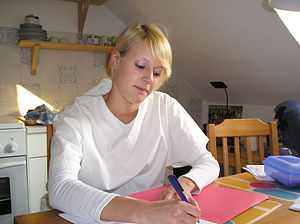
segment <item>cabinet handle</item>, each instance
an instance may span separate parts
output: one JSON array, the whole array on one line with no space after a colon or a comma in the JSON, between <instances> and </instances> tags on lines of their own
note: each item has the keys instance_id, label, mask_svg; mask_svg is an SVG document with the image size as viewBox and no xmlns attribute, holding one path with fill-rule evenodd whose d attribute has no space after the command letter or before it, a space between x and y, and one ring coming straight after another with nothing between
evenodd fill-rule
<instances>
[{"instance_id":1,"label":"cabinet handle","mask_svg":"<svg viewBox=\"0 0 300 224\"><path fill-rule=\"evenodd\" d=\"M16 166L20 166L25 165L25 161L18 161L20 162L15 162L1 163L0 165L0 169L5 168L13 167Z\"/></svg>"},{"instance_id":2,"label":"cabinet handle","mask_svg":"<svg viewBox=\"0 0 300 224\"><path fill-rule=\"evenodd\" d=\"M11 201L11 198L9 197L5 198L1 198L0 201L0 202Z\"/></svg>"}]
</instances>

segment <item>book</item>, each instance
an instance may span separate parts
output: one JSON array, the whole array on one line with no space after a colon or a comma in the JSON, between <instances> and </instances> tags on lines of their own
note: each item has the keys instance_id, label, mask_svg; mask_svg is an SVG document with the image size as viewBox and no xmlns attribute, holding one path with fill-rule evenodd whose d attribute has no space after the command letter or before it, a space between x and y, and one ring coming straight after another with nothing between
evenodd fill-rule
<instances>
[{"instance_id":1,"label":"book","mask_svg":"<svg viewBox=\"0 0 300 224\"><path fill-rule=\"evenodd\" d=\"M269 181L274 181L274 179L266 175L265 171L264 170L264 165L245 165L247 166L242 168L247 171L254 176L254 178L258 180Z\"/></svg>"}]
</instances>

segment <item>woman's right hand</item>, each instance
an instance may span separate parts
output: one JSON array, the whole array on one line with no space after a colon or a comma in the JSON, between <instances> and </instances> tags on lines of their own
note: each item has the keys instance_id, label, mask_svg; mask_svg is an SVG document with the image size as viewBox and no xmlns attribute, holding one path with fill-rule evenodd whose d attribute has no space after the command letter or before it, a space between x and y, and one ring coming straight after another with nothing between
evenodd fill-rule
<instances>
[{"instance_id":1,"label":"woman's right hand","mask_svg":"<svg viewBox=\"0 0 300 224\"><path fill-rule=\"evenodd\" d=\"M138 217L138 223L143 224L155 224L153 223L162 224L195 224L200 218L201 212L197 204L197 202L192 200L190 204L183 201L175 199L176 200L164 200L152 202L146 202L140 207L140 211Z\"/></svg>"}]
</instances>

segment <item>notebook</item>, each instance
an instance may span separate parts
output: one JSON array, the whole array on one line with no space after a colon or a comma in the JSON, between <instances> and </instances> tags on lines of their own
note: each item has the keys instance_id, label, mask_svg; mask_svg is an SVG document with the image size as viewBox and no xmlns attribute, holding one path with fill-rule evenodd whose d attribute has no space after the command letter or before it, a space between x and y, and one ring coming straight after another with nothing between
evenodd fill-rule
<instances>
[{"instance_id":1,"label":"notebook","mask_svg":"<svg viewBox=\"0 0 300 224\"><path fill-rule=\"evenodd\" d=\"M201 219L211 222L216 223L224 223L230 220L239 214L269 198L266 195L254 192L250 192L233 189L226 188L213 186L207 186L197 195L192 195L197 202L201 210ZM128 195L128 197L144 200L150 201L154 201L158 200L159 196L163 190L169 186L161 186L163 187L156 188L149 190L139 192Z\"/></svg>"}]
</instances>

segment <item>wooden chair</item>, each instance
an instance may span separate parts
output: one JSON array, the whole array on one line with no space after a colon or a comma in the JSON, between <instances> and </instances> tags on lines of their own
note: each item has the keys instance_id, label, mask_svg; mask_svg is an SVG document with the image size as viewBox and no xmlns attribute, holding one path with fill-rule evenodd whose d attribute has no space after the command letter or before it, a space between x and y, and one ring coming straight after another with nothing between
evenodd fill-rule
<instances>
[{"instance_id":1,"label":"wooden chair","mask_svg":"<svg viewBox=\"0 0 300 224\"><path fill-rule=\"evenodd\" d=\"M51 143L52 137L54 133L54 129L53 124L48 124L47 127L47 175L49 179L49 167L51 155ZM47 192L41 199L41 211L46 211L52 209L49 203L48 192L48 181L46 184L46 188Z\"/></svg>"},{"instance_id":2,"label":"wooden chair","mask_svg":"<svg viewBox=\"0 0 300 224\"><path fill-rule=\"evenodd\" d=\"M53 124L48 124L47 127L47 173L49 177L48 171L49 173L49 167L51 155L51 143L52 137L54 133L54 128Z\"/></svg>"},{"instance_id":3,"label":"wooden chair","mask_svg":"<svg viewBox=\"0 0 300 224\"><path fill-rule=\"evenodd\" d=\"M271 155L279 155L278 139L277 132L276 122L265 123L258 119L225 119L222 123L218 125L212 124L208 124L208 128L207 128L209 140L208 147L212 154L224 167L224 176L229 176L229 165L235 167L236 173L241 173L241 159L242 161L242 165L244 166L248 164L261 164L264 159L264 146L263 137L268 136L269 147ZM253 163L253 153L251 149L250 137L255 137L259 140L257 142L258 148L258 152L256 152L256 161L257 162ZM234 141L234 153L230 153L228 150L228 143L227 139L232 137ZM245 150L240 151L240 139L241 137L246 139L245 144ZM217 149L217 138L222 138L222 146Z\"/></svg>"}]
</instances>

